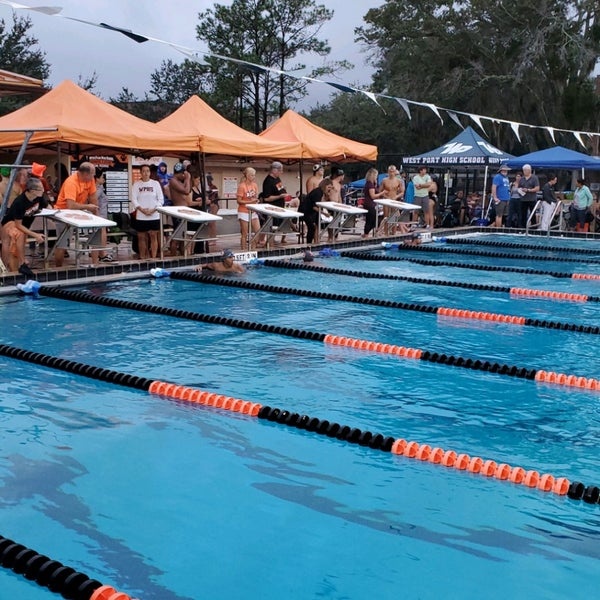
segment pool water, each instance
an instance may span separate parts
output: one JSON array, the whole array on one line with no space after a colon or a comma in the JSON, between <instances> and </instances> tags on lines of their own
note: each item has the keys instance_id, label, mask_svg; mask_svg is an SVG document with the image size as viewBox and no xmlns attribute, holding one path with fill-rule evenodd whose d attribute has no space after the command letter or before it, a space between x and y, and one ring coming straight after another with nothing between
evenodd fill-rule
<instances>
[{"instance_id":1,"label":"pool water","mask_svg":"<svg viewBox=\"0 0 600 600\"><path fill-rule=\"evenodd\" d=\"M600 508L552 494L378 451L242 415L173 400L1 357L0 414L3 451L0 460L0 533L136 597L156 600L216 598L354 598L403 596L409 598L544 598L585 597L598 591ZM313 341L57 299L1 297L2 343L154 379L167 380L357 427L598 485L600 416L598 393L327 345ZM597 335L447 318L418 312L165 279L99 284L87 289L94 294L425 349L470 358L600 378ZM246 280L273 285L597 325L599 305L526 298L450 287L261 267L248 270ZM486 264L514 264L518 261L468 256L461 259L481 263L481 270L425 267L405 262L374 262L340 257L317 259L320 264L347 269L598 295L598 282L485 271ZM56 596L8 570L0 569L0 598L48 599ZM522 265L556 271L600 272L587 255L580 264L522 261Z\"/></svg>"}]
</instances>

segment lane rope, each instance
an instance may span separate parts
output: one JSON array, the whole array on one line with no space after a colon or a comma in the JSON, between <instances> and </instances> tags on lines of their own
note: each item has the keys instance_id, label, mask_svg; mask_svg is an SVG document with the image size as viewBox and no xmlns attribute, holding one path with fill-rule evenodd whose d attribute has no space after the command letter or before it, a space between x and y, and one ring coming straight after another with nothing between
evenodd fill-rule
<instances>
[{"instance_id":1,"label":"lane rope","mask_svg":"<svg viewBox=\"0 0 600 600\"><path fill-rule=\"evenodd\" d=\"M598 257L594 259L584 259L565 257L558 257L534 255L527 255L525 256L514 253L493 252L460 248L451 248L436 246L427 244L416 246L399 244L392 247L399 251L413 251L423 253L460 254L460 255L477 256L493 258L512 259L533 261L579 263L597 263L600 258L600 251L595 253ZM340 254L344 256L348 254L342 250Z\"/></svg>"},{"instance_id":2,"label":"lane rope","mask_svg":"<svg viewBox=\"0 0 600 600\"><path fill-rule=\"evenodd\" d=\"M536 245L513 242L486 240L478 238L463 238L455 236L444 238L444 242L448 244L459 245L463 244L468 245L478 245L492 247L499 247L539 251L554 252L574 253L600 256L600 249L567 247L563 246L552 246Z\"/></svg>"},{"instance_id":3,"label":"lane rope","mask_svg":"<svg viewBox=\"0 0 600 600\"><path fill-rule=\"evenodd\" d=\"M460 288L511 294L517 297L524 296L537 296L549 299L564 300L580 302L600 302L600 296L591 296L580 294L523 288L466 282L428 279L418 277L350 270L324 266L299 263L293 263L288 261L272 260L267 259L262 262L262 266L286 269L307 271L361 278L374 279L403 281L420 284Z\"/></svg>"},{"instance_id":4,"label":"lane rope","mask_svg":"<svg viewBox=\"0 0 600 600\"><path fill-rule=\"evenodd\" d=\"M382 352L408 358L418 358L424 361L474 370L484 371L558 385L585 389L595 391L600 389L600 381L585 377L495 363L416 349L409 349L415 356L405 354L402 346L398 346L328 334L234 319L189 311L139 303L100 296L93 295L86 292L65 290L61 288L43 287L40 291L49 296L70 301L75 301L156 314L255 331L346 346L363 350ZM148 381L139 382L135 380L136 385L149 385ZM0 344L0 355L4 347Z\"/></svg>"},{"instance_id":5,"label":"lane rope","mask_svg":"<svg viewBox=\"0 0 600 600\"><path fill-rule=\"evenodd\" d=\"M579 273L558 272L535 269L527 267L515 267L496 265L480 265L469 263L459 263L402 256L393 256L381 254L369 254L364 251L339 251L344 257L361 260L373 261L406 262L425 266L438 267L445 267L467 269L491 272L506 272L521 273L529 275L536 275L549 276L557 278L566 278L600 280L600 275L593 274Z\"/></svg>"},{"instance_id":6,"label":"lane rope","mask_svg":"<svg viewBox=\"0 0 600 600\"><path fill-rule=\"evenodd\" d=\"M242 289L250 289L264 292L293 295L328 300L339 301L427 313L466 319L477 319L525 326L572 331L596 335L600 334L600 326L591 326L536 319L532 318L464 309L442 307L438 306L362 297L286 287L263 284L243 280L223 278L217 276L186 272L171 272L171 278L175 279Z\"/></svg>"},{"instance_id":7,"label":"lane rope","mask_svg":"<svg viewBox=\"0 0 600 600\"><path fill-rule=\"evenodd\" d=\"M0 565L29 580L33 581L68 600L134 600L128 595L118 591L111 586L105 585L87 575L35 551L6 537L0 536Z\"/></svg>"},{"instance_id":8,"label":"lane rope","mask_svg":"<svg viewBox=\"0 0 600 600\"><path fill-rule=\"evenodd\" d=\"M199 404L242 414L275 423L304 430L354 444L412 459L423 461L490 478L494 478L533 488L593 504L600 503L600 487L571 481L565 477L560 477L493 460L458 452L454 450L381 434L294 412L195 388L154 379L147 388L148 393L194 404ZM52 366L57 358L13 347L1 345L0 353L19 360ZM115 598L111 595L103 595L96 590L90 598L94 600L126 600L127 596ZM73 363L81 372L71 371L86 377L92 377L87 373L94 367L80 363ZM119 384L117 380L101 378L108 382ZM128 374L121 373L122 378Z\"/></svg>"}]
</instances>

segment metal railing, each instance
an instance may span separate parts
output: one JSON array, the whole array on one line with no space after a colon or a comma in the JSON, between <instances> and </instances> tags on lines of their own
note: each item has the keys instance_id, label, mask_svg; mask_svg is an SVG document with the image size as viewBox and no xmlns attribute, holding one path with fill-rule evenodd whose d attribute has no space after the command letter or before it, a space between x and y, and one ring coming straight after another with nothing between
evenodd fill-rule
<instances>
[{"instance_id":1,"label":"metal railing","mask_svg":"<svg viewBox=\"0 0 600 600\"><path fill-rule=\"evenodd\" d=\"M542 208L544 201L538 199L529 215L526 224L526 236L530 230L538 230L541 228L542 220ZM547 233L554 230L560 231L564 231L563 203L559 200L555 204L550 220L550 224ZM559 217L555 224L555 221L557 216Z\"/></svg>"}]
</instances>

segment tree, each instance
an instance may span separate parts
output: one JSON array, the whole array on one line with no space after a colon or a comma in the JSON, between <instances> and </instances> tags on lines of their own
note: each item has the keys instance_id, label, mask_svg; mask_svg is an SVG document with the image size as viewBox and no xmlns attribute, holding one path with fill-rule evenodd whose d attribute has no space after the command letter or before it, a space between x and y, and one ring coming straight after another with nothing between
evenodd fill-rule
<instances>
[{"instance_id":1,"label":"tree","mask_svg":"<svg viewBox=\"0 0 600 600\"><path fill-rule=\"evenodd\" d=\"M195 61L186 58L180 65L169 59L161 62L160 67L151 74L151 94L157 97L157 99L163 102L180 105L194 95L204 96L212 91L212 77L207 66Z\"/></svg>"},{"instance_id":2,"label":"tree","mask_svg":"<svg viewBox=\"0 0 600 600\"><path fill-rule=\"evenodd\" d=\"M383 110L375 105L367 96L357 93L337 93L328 105L319 105L310 111L309 120L325 129L344 137L365 143L376 145L378 149L378 167L383 170L390 164L400 165L402 155L409 153L406 139L402 132L402 121L392 117L394 110ZM367 166L362 164L345 166L344 168L348 175L354 178L359 178L364 176Z\"/></svg>"},{"instance_id":3,"label":"tree","mask_svg":"<svg viewBox=\"0 0 600 600\"><path fill-rule=\"evenodd\" d=\"M133 115L148 121L156 122L164 118L174 111L178 106L178 104L171 103L160 100L154 100L149 97L147 92L142 99L138 97L126 87L123 87L119 93L115 98L110 97L109 102L115 106Z\"/></svg>"},{"instance_id":4,"label":"tree","mask_svg":"<svg viewBox=\"0 0 600 600\"><path fill-rule=\"evenodd\" d=\"M158 121L169 115L179 106L195 94L205 98L210 94L212 87L212 78L207 66L186 58L180 65L169 59L161 62L160 67L150 74L151 87L150 92L146 92L143 98L138 97L126 87L123 87L117 97L108 99L112 104L141 118L152 121Z\"/></svg>"},{"instance_id":5,"label":"tree","mask_svg":"<svg viewBox=\"0 0 600 600\"><path fill-rule=\"evenodd\" d=\"M249 110L253 129L257 133L264 129L272 116L283 114L287 107L306 95L307 82L259 68L263 66L289 73L296 73L306 70L306 65L300 62L292 62L307 54L316 54L325 58L331 50L326 41L319 38L320 29L325 22L332 18L333 12L311 0L234 0L230 6L215 4L213 8L200 13L197 34L198 39L205 41L212 53L252 63L258 67L212 58L206 59L214 78L212 95L214 102L222 113L242 126L249 124L247 115ZM307 75L317 77L349 67L347 62L322 65Z\"/></svg>"},{"instance_id":6,"label":"tree","mask_svg":"<svg viewBox=\"0 0 600 600\"><path fill-rule=\"evenodd\" d=\"M29 33L32 23L28 17L20 17L13 14L11 27L9 28L5 20L0 18L0 63L2 69L44 81L49 76L50 68L46 60L44 52L37 48L38 40ZM30 100L25 96L0 99L0 114L6 114L26 104Z\"/></svg>"},{"instance_id":7,"label":"tree","mask_svg":"<svg viewBox=\"0 0 600 600\"><path fill-rule=\"evenodd\" d=\"M91 93L95 93L94 90L96 86L98 79L98 73L94 70L91 75L87 76L84 78L81 74L78 76L78 80L77 85L81 88Z\"/></svg>"},{"instance_id":8,"label":"tree","mask_svg":"<svg viewBox=\"0 0 600 600\"><path fill-rule=\"evenodd\" d=\"M436 0L388 0L380 7L369 10L365 17L366 25L356 30L357 40L366 44L370 50L372 62L377 69L372 82L375 91L477 114L488 115L529 124L593 130L598 127L598 99L593 97L589 79L600 54L600 4L587 0L547 0L537 4L522 0L468 0L459 3ZM503 136L502 147L512 151L520 149L511 131L496 129L496 134ZM544 141L538 138L529 140L534 147ZM429 146L431 141L425 132L421 139ZM434 124L437 117L431 115L426 121Z\"/></svg>"}]
</instances>

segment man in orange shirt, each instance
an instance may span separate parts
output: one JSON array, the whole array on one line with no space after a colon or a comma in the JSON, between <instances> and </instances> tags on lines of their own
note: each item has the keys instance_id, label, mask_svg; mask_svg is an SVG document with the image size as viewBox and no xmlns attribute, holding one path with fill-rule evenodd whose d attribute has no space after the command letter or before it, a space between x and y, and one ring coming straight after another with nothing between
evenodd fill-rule
<instances>
[{"instance_id":1,"label":"man in orange shirt","mask_svg":"<svg viewBox=\"0 0 600 600\"><path fill-rule=\"evenodd\" d=\"M98 213L97 197L95 181L95 166L89 162L82 162L77 171L66 179L63 183L58 196L55 206L58 209L85 210L97 215ZM56 267L62 267L64 259L65 251L63 248L56 248L54 253ZM56 222L57 235L60 235L66 225Z\"/></svg>"}]
</instances>

